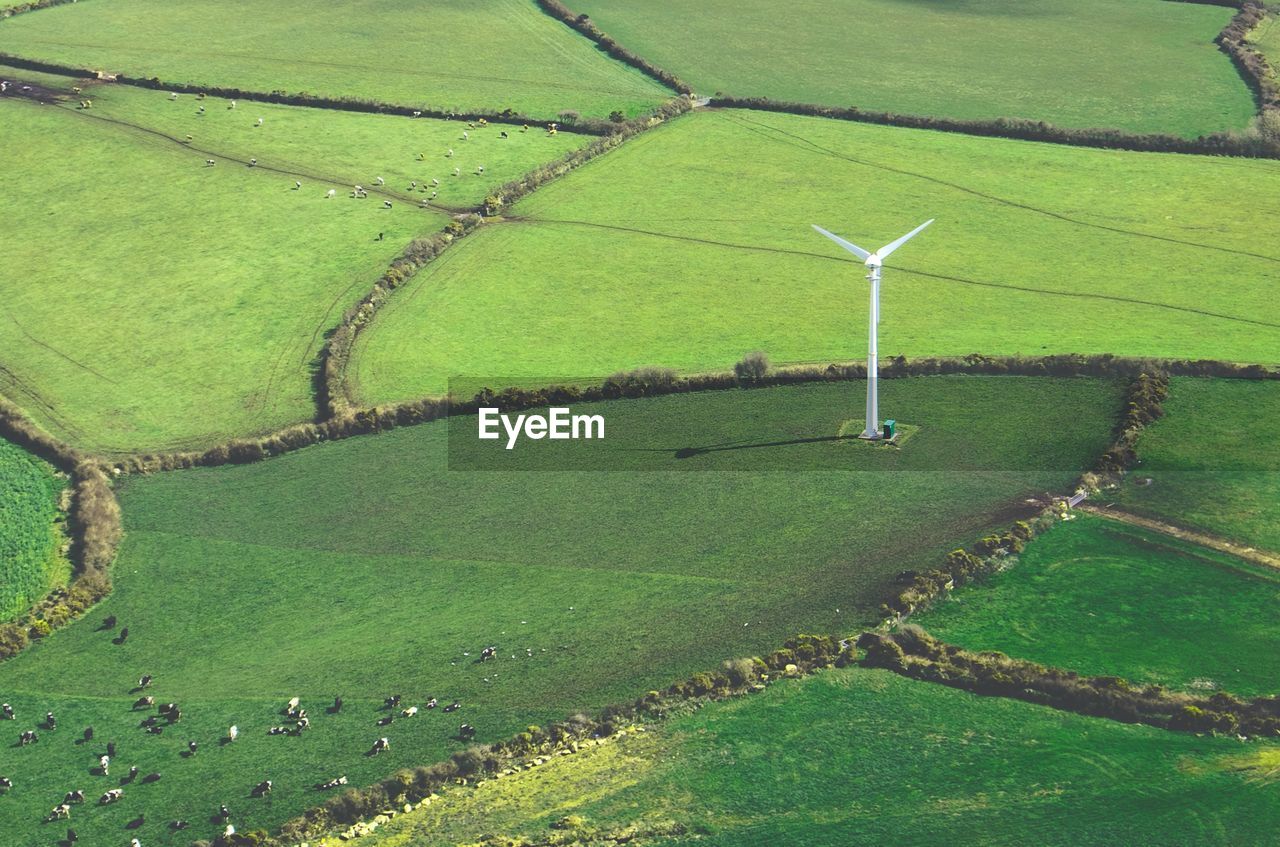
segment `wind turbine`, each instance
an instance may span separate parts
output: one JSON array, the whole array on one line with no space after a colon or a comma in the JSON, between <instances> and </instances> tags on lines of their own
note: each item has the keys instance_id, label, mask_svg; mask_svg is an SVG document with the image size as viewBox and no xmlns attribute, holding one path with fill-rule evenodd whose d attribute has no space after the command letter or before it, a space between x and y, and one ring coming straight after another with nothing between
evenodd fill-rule
<instances>
[{"instance_id":1,"label":"wind turbine","mask_svg":"<svg viewBox=\"0 0 1280 847\"><path fill-rule=\"evenodd\" d=\"M815 230L857 257L870 270L866 278L871 282L870 291L869 341L867 372L867 391L865 428L860 438L876 441L883 436L879 429L877 383L878 372L877 355L877 329L880 318L880 285L882 264L892 253L932 223L935 219L930 219L912 231L874 252L869 252L846 240L814 224Z\"/></svg>"}]
</instances>

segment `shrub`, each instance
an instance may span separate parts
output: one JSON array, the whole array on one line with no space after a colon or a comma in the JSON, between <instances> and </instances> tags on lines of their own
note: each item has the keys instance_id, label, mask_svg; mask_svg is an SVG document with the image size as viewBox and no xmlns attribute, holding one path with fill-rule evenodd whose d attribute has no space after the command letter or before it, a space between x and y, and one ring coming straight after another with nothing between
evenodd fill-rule
<instances>
[{"instance_id":1,"label":"shrub","mask_svg":"<svg viewBox=\"0 0 1280 847\"><path fill-rule=\"evenodd\" d=\"M747 385L759 383L767 375L769 368L769 361L767 355L760 351L755 351L748 354L741 360L734 365L735 376L740 384Z\"/></svg>"}]
</instances>

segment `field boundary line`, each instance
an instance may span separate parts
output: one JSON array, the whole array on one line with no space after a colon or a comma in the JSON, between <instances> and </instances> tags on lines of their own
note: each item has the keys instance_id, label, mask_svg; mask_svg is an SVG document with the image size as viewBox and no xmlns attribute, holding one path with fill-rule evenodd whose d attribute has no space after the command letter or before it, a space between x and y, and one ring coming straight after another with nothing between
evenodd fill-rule
<instances>
[{"instance_id":1,"label":"field boundary line","mask_svg":"<svg viewBox=\"0 0 1280 847\"><path fill-rule=\"evenodd\" d=\"M1092 504L1081 504L1077 509L1094 515L1151 531L1236 557L1245 561L1272 569L1280 570L1280 555L1254 546L1237 543L1223 537L1137 514L1111 506L1103 506Z\"/></svg>"}]
</instances>

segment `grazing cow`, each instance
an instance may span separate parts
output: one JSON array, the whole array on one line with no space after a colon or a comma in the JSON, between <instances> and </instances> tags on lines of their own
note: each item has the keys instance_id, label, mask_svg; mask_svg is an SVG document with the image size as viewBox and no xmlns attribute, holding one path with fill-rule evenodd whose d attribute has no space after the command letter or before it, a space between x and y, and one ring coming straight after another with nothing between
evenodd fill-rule
<instances>
[{"instance_id":1,"label":"grazing cow","mask_svg":"<svg viewBox=\"0 0 1280 847\"><path fill-rule=\"evenodd\" d=\"M464 740L470 740L474 738L476 734L475 728L469 724L464 723L460 726L458 734L459 737Z\"/></svg>"},{"instance_id":2,"label":"grazing cow","mask_svg":"<svg viewBox=\"0 0 1280 847\"><path fill-rule=\"evenodd\" d=\"M13 786L12 780L6 777L0 777L0 792L6 792L12 788Z\"/></svg>"},{"instance_id":3,"label":"grazing cow","mask_svg":"<svg viewBox=\"0 0 1280 847\"><path fill-rule=\"evenodd\" d=\"M229 809L225 804L221 804L217 816L224 823L230 820L231 814Z\"/></svg>"},{"instance_id":4,"label":"grazing cow","mask_svg":"<svg viewBox=\"0 0 1280 847\"><path fill-rule=\"evenodd\" d=\"M169 97L170 101L178 99L179 94L175 92L171 92L170 94L169 92Z\"/></svg>"},{"instance_id":5,"label":"grazing cow","mask_svg":"<svg viewBox=\"0 0 1280 847\"><path fill-rule=\"evenodd\" d=\"M70 819L70 807L64 803L53 808L45 820L46 823L61 819Z\"/></svg>"},{"instance_id":6,"label":"grazing cow","mask_svg":"<svg viewBox=\"0 0 1280 847\"><path fill-rule=\"evenodd\" d=\"M69 828L67 831L66 839L65 839L68 844L74 844L79 841L77 832L73 829Z\"/></svg>"},{"instance_id":7,"label":"grazing cow","mask_svg":"<svg viewBox=\"0 0 1280 847\"><path fill-rule=\"evenodd\" d=\"M21 733L19 742L20 746L26 746L38 741L38 734L33 730L28 730Z\"/></svg>"},{"instance_id":8,"label":"grazing cow","mask_svg":"<svg viewBox=\"0 0 1280 847\"><path fill-rule=\"evenodd\" d=\"M238 726L232 725L228 731L227 738L229 742L233 742L237 739L238 735Z\"/></svg>"},{"instance_id":9,"label":"grazing cow","mask_svg":"<svg viewBox=\"0 0 1280 847\"><path fill-rule=\"evenodd\" d=\"M255 167L257 164L257 159L255 158L251 158L248 165L250 167Z\"/></svg>"},{"instance_id":10,"label":"grazing cow","mask_svg":"<svg viewBox=\"0 0 1280 847\"><path fill-rule=\"evenodd\" d=\"M392 203L388 200L384 200L384 208L389 209L393 208L392 207Z\"/></svg>"},{"instance_id":11,"label":"grazing cow","mask_svg":"<svg viewBox=\"0 0 1280 847\"><path fill-rule=\"evenodd\" d=\"M416 118L421 116L422 112L419 110L414 110L412 113L412 117Z\"/></svg>"},{"instance_id":12,"label":"grazing cow","mask_svg":"<svg viewBox=\"0 0 1280 847\"><path fill-rule=\"evenodd\" d=\"M328 790L342 785L346 785L348 781L345 775L332 779L326 782L316 784L315 788L318 790Z\"/></svg>"},{"instance_id":13,"label":"grazing cow","mask_svg":"<svg viewBox=\"0 0 1280 847\"><path fill-rule=\"evenodd\" d=\"M45 722L46 727L50 730L56 730L56 719L54 713L51 711L46 713Z\"/></svg>"},{"instance_id":14,"label":"grazing cow","mask_svg":"<svg viewBox=\"0 0 1280 847\"><path fill-rule=\"evenodd\" d=\"M3 703L0 707L0 719L8 720L12 720L16 719L14 711L10 703Z\"/></svg>"},{"instance_id":15,"label":"grazing cow","mask_svg":"<svg viewBox=\"0 0 1280 847\"><path fill-rule=\"evenodd\" d=\"M188 750L190 755L195 755L199 746L195 740L188 741Z\"/></svg>"},{"instance_id":16,"label":"grazing cow","mask_svg":"<svg viewBox=\"0 0 1280 847\"><path fill-rule=\"evenodd\" d=\"M140 728L147 728L156 726L159 721L159 717L155 715L149 715L140 722Z\"/></svg>"},{"instance_id":17,"label":"grazing cow","mask_svg":"<svg viewBox=\"0 0 1280 847\"><path fill-rule=\"evenodd\" d=\"M432 709L436 708L438 704L438 700L434 697L429 699L425 705L426 709Z\"/></svg>"},{"instance_id":18,"label":"grazing cow","mask_svg":"<svg viewBox=\"0 0 1280 847\"><path fill-rule=\"evenodd\" d=\"M336 696L332 708L332 712L337 713L341 711L343 705L343 701L341 696Z\"/></svg>"},{"instance_id":19,"label":"grazing cow","mask_svg":"<svg viewBox=\"0 0 1280 847\"><path fill-rule=\"evenodd\" d=\"M146 729L147 734L159 735L163 734L165 728L161 726L151 726Z\"/></svg>"},{"instance_id":20,"label":"grazing cow","mask_svg":"<svg viewBox=\"0 0 1280 847\"><path fill-rule=\"evenodd\" d=\"M106 791L99 799L99 805L108 805L118 801L123 795L123 789L117 788Z\"/></svg>"},{"instance_id":21,"label":"grazing cow","mask_svg":"<svg viewBox=\"0 0 1280 847\"><path fill-rule=\"evenodd\" d=\"M295 183L294 190L298 190L300 189L302 185L300 181L295 181Z\"/></svg>"},{"instance_id":22,"label":"grazing cow","mask_svg":"<svg viewBox=\"0 0 1280 847\"><path fill-rule=\"evenodd\" d=\"M389 709L399 707L402 697L403 696L397 694L397 695L390 696L384 699L384 707Z\"/></svg>"},{"instance_id":23,"label":"grazing cow","mask_svg":"<svg viewBox=\"0 0 1280 847\"><path fill-rule=\"evenodd\" d=\"M284 712L287 714L292 712L298 708L300 704L300 698L295 696L287 702ZM359 191L359 185L355 188Z\"/></svg>"},{"instance_id":24,"label":"grazing cow","mask_svg":"<svg viewBox=\"0 0 1280 847\"><path fill-rule=\"evenodd\" d=\"M440 183L438 179L439 178L434 178L430 181L433 187L438 187Z\"/></svg>"},{"instance_id":25,"label":"grazing cow","mask_svg":"<svg viewBox=\"0 0 1280 847\"><path fill-rule=\"evenodd\" d=\"M198 108L198 115L204 115L206 110L204 105L203 107L203 105Z\"/></svg>"},{"instance_id":26,"label":"grazing cow","mask_svg":"<svg viewBox=\"0 0 1280 847\"><path fill-rule=\"evenodd\" d=\"M284 735L289 733L288 728L281 726L276 726L269 728L268 733L270 735Z\"/></svg>"},{"instance_id":27,"label":"grazing cow","mask_svg":"<svg viewBox=\"0 0 1280 847\"><path fill-rule=\"evenodd\" d=\"M500 132L500 138L505 139L509 138L509 134L505 131L501 131L503 132Z\"/></svg>"},{"instance_id":28,"label":"grazing cow","mask_svg":"<svg viewBox=\"0 0 1280 847\"><path fill-rule=\"evenodd\" d=\"M404 717L411 717L416 716L419 710L417 706L412 706L404 710L400 713Z\"/></svg>"},{"instance_id":29,"label":"grazing cow","mask_svg":"<svg viewBox=\"0 0 1280 847\"><path fill-rule=\"evenodd\" d=\"M171 831L181 831L187 829L190 825L188 820L177 819L170 822L169 827Z\"/></svg>"},{"instance_id":30,"label":"grazing cow","mask_svg":"<svg viewBox=\"0 0 1280 847\"><path fill-rule=\"evenodd\" d=\"M64 797L63 803L67 805L77 804L81 804L85 802L85 796L83 790L74 790L66 793Z\"/></svg>"},{"instance_id":31,"label":"grazing cow","mask_svg":"<svg viewBox=\"0 0 1280 847\"><path fill-rule=\"evenodd\" d=\"M111 615L104 619L101 629L114 629L117 623L117 618L115 615Z\"/></svg>"},{"instance_id":32,"label":"grazing cow","mask_svg":"<svg viewBox=\"0 0 1280 847\"><path fill-rule=\"evenodd\" d=\"M257 120L257 126L262 126L264 122L264 119L260 116Z\"/></svg>"},{"instance_id":33,"label":"grazing cow","mask_svg":"<svg viewBox=\"0 0 1280 847\"><path fill-rule=\"evenodd\" d=\"M326 195L326 199L333 199L336 195L336 190L330 188Z\"/></svg>"},{"instance_id":34,"label":"grazing cow","mask_svg":"<svg viewBox=\"0 0 1280 847\"><path fill-rule=\"evenodd\" d=\"M376 740L371 750L371 755L375 755L382 752L389 750L389 738L383 737Z\"/></svg>"},{"instance_id":35,"label":"grazing cow","mask_svg":"<svg viewBox=\"0 0 1280 847\"><path fill-rule=\"evenodd\" d=\"M107 756L112 757L116 756L116 745L114 741L109 741L107 745Z\"/></svg>"},{"instance_id":36,"label":"grazing cow","mask_svg":"<svg viewBox=\"0 0 1280 847\"><path fill-rule=\"evenodd\" d=\"M157 772L152 772L143 777L142 780L143 784L150 784L159 781L162 777L161 773Z\"/></svg>"},{"instance_id":37,"label":"grazing cow","mask_svg":"<svg viewBox=\"0 0 1280 847\"><path fill-rule=\"evenodd\" d=\"M389 725L393 722L394 718L392 715L387 715L377 720L377 726L381 727Z\"/></svg>"},{"instance_id":38,"label":"grazing cow","mask_svg":"<svg viewBox=\"0 0 1280 847\"><path fill-rule=\"evenodd\" d=\"M304 713L298 720L296 724L296 731L299 733L310 727L310 723L309 719Z\"/></svg>"},{"instance_id":39,"label":"grazing cow","mask_svg":"<svg viewBox=\"0 0 1280 847\"><path fill-rule=\"evenodd\" d=\"M206 167L211 167L215 165L216 163L214 159L207 159L205 165L206 163Z\"/></svg>"},{"instance_id":40,"label":"grazing cow","mask_svg":"<svg viewBox=\"0 0 1280 847\"><path fill-rule=\"evenodd\" d=\"M449 713L453 712L461 708L460 702L454 701L449 705L444 708L444 712Z\"/></svg>"},{"instance_id":41,"label":"grazing cow","mask_svg":"<svg viewBox=\"0 0 1280 847\"><path fill-rule=\"evenodd\" d=\"M121 630L116 643L123 644L127 641L129 635L129 631L128 627L121 628Z\"/></svg>"},{"instance_id":42,"label":"grazing cow","mask_svg":"<svg viewBox=\"0 0 1280 847\"><path fill-rule=\"evenodd\" d=\"M378 186L382 186L385 185L385 181L381 176L376 177L375 181Z\"/></svg>"},{"instance_id":43,"label":"grazing cow","mask_svg":"<svg viewBox=\"0 0 1280 847\"><path fill-rule=\"evenodd\" d=\"M171 702L162 704L157 708L160 715L167 715L176 710L179 706L175 703Z\"/></svg>"},{"instance_id":44,"label":"grazing cow","mask_svg":"<svg viewBox=\"0 0 1280 847\"><path fill-rule=\"evenodd\" d=\"M130 783L134 781L137 777L139 770L137 766L131 766L123 782Z\"/></svg>"},{"instance_id":45,"label":"grazing cow","mask_svg":"<svg viewBox=\"0 0 1280 847\"><path fill-rule=\"evenodd\" d=\"M94 736L94 731L92 725L84 729L82 736L85 743L91 742Z\"/></svg>"},{"instance_id":46,"label":"grazing cow","mask_svg":"<svg viewBox=\"0 0 1280 847\"><path fill-rule=\"evenodd\" d=\"M480 661L486 661L496 656L496 646L488 646L483 648L480 655Z\"/></svg>"},{"instance_id":47,"label":"grazing cow","mask_svg":"<svg viewBox=\"0 0 1280 847\"><path fill-rule=\"evenodd\" d=\"M153 675L147 674L140 677L137 687L139 689L144 689L150 686L153 681Z\"/></svg>"},{"instance_id":48,"label":"grazing cow","mask_svg":"<svg viewBox=\"0 0 1280 847\"><path fill-rule=\"evenodd\" d=\"M228 109L235 109L237 104L235 100L231 100Z\"/></svg>"},{"instance_id":49,"label":"grazing cow","mask_svg":"<svg viewBox=\"0 0 1280 847\"><path fill-rule=\"evenodd\" d=\"M272 784L271 780L264 780L256 785L252 790L251 795L253 797L262 797L270 793L272 789Z\"/></svg>"},{"instance_id":50,"label":"grazing cow","mask_svg":"<svg viewBox=\"0 0 1280 847\"><path fill-rule=\"evenodd\" d=\"M140 841L136 838L132 838L130 843L130 847L141 847ZM131 828L136 828L135 826Z\"/></svg>"},{"instance_id":51,"label":"grazing cow","mask_svg":"<svg viewBox=\"0 0 1280 847\"><path fill-rule=\"evenodd\" d=\"M185 137L186 143L190 144L193 140L193 135L189 134L188 133Z\"/></svg>"}]
</instances>

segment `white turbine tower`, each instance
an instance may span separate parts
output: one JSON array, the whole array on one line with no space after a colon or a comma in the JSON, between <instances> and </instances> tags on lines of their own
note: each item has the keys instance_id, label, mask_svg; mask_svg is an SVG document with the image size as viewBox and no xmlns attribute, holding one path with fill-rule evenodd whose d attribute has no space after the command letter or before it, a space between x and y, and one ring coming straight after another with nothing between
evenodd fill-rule
<instances>
[{"instance_id":1,"label":"white turbine tower","mask_svg":"<svg viewBox=\"0 0 1280 847\"><path fill-rule=\"evenodd\" d=\"M932 223L935 219L930 219L905 235L874 252L869 252L846 240L814 224L814 229L863 261L869 272L866 278L871 282L870 293L869 342L867 373L867 391L865 428L860 438L874 440L881 438L882 434L879 429L877 383L878 370L877 355L877 329L880 318L880 287L882 263L896 250Z\"/></svg>"}]
</instances>

